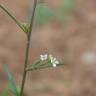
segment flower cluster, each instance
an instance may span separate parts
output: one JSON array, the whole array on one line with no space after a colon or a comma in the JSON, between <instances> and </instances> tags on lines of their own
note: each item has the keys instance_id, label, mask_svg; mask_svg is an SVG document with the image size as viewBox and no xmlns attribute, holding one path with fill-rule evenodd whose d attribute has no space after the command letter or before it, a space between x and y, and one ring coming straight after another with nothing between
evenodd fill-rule
<instances>
[{"instance_id":1,"label":"flower cluster","mask_svg":"<svg viewBox=\"0 0 96 96\"><path fill-rule=\"evenodd\" d=\"M47 60L48 56L47 54L43 55L40 55L40 60L42 61Z\"/></svg>"},{"instance_id":2,"label":"flower cluster","mask_svg":"<svg viewBox=\"0 0 96 96\"><path fill-rule=\"evenodd\" d=\"M51 55L44 54L46 55L40 55L40 60L43 61L49 60L53 67L54 67L58 66L56 65L59 64L59 61L54 57L50 54Z\"/></svg>"}]
</instances>

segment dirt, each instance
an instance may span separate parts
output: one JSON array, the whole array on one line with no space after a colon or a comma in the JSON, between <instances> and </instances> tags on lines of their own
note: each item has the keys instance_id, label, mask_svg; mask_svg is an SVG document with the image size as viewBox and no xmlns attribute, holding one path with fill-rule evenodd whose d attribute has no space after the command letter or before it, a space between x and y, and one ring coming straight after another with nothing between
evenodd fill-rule
<instances>
[{"instance_id":1,"label":"dirt","mask_svg":"<svg viewBox=\"0 0 96 96\"><path fill-rule=\"evenodd\" d=\"M90 54L96 54L96 31L96 1L94 0L76 0L76 9L70 14L68 22L65 24L63 24L59 22L51 22L41 27L35 26L34 27L32 35L32 39L30 49L30 54L29 63L32 63L37 57L38 59L40 54L45 53L50 53L57 57L60 61L64 63L65 65L64 67L49 69L42 70L31 72L29 73L26 81L25 94L27 96L32 96L30 95L38 96L42 96L40 95L47 96L96 96L96 75L95 77L96 69L96 63L93 59L93 58L96 59L94 55L93 55L91 62L88 61L88 59L82 59L83 55L88 53ZM7 79L5 73L3 69L3 64L8 64L16 79L17 84L20 84L22 76L24 60L25 56L26 38L26 34L22 32L8 16L4 14L4 12L0 10L0 77L1 81L0 86L0 94L7 84ZM16 15L16 17L21 20L20 21L24 22L27 20L28 13L31 9L30 4L32 3L27 3L32 1L28 0L26 0L23 2L20 0L12 1L14 0L5 1L7 0L1 0L0 3L7 7L12 13ZM60 4L57 0L45 0L50 7L54 7L54 8ZM24 20L26 17L25 21Z\"/></svg>"}]
</instances>

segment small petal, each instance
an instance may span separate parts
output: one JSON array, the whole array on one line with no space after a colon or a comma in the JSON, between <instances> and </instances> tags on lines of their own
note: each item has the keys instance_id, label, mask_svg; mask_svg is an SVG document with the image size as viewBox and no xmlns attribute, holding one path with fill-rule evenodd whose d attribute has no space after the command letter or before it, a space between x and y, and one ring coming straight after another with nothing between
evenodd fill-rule
<instances>
[{"instance_id":1,"label":"small petal","mask_svg":"<svg viewBox=\"0 0 96 96\"><path fill-rule=\"evenodd\" d=\"M55 61L56 64L59 64L59 61Z\"/></svg>"},{"instance_id":2,"label":"small petal","mask_svg":"<svg viewBox=\"0 0 96 96\"><path fill-rule=\"evenodd\" d=\"M44 55L40 55L41 59L43 56Z\"/></svg>"},{"instance_id":3,"label":"small petal","mask_svg":"<svg viewBox=\"0 0 96 96\"><path fill-rule=\"evenodd\" d=\"M56 67L56 64L54 62L53 67Z\"/></svg>"},{"instance_id":4,"label":"small petal","mask_svg":"<svg viewBox=\"0 0 96 96\"><path fill-rule=\"evenodd\" d=\"M53 58L53 62L57 61L56 60L56 58Z\"/></svg>"},{"instance_id":5,"label":"small petal","mask_svg":"<svg viewBox=\"0 0 96 96\"><path fill-rule=\"evenodd\" d=\"M47 60L47 54L43 55L40 55L40 58L42 61Z\"/></svg>"},{"instance_id":6,"label":"small petal","mask_svg":"<svg viewBox=\"0 0 96 96\"><path fill-rule=\"evenodd\" d=\"M40 59L43 61L44 60L44 56L42 55L40 55Z\"/></svg>"},{"instance_id":7,"label":"small petal","mask_svg":"<svg viewBox=\"0 0 96 96\"><path fill-rule=\"evenodd\" d=\"M47 60L47 56L48 57L46 53L44 56L46 61Z\"/></svg>"},{"instance_id":8,"label":"small petal","mask_svg":"<svg viewBox=\"0 0 96 96\"><path fill-rule=\"evenodd\" d=\"M51 61L53 58L53 57L50 53L49 58Z\"/></svg>"}]
</instances>

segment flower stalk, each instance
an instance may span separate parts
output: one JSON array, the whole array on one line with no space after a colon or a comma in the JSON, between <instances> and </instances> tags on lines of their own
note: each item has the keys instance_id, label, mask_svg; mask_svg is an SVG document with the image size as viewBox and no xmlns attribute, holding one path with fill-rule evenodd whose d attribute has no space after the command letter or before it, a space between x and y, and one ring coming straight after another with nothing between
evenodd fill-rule
<instances>
[{"instance_id":1,"label":"flower stalk","mask_svg":"<svg viewBox=\"0 0 96 96\"><path fill-rule=\"evenodd\" d=\"M26 33L27 39L25 54L25 59L23 73L22 80L20 88L20 89L19 93L16 85L16 83L15 85L13 78L12 80L12 75L10 80L10 74L8 75L9 77L9 81L12 83L10 83L12 87L10 90L14 93L15 93L15 96L23 96L24 94L24 90L27 73L30 71L34 71L35 70L49 68L56 67L64 65L65 64L60 64L58 60L50 54L51 55L46 54L44 55L40 55L40 56L39 60L32 64L29 64L29 60L28 62L29 57L30 45L31 37L34 21L35 11L37 3L38 0L34 0L33 8L32 13L31 19L29 23L21 23L17 20L15 16L13 15L6 9L1 5L0 6L0 7L3 11L9 15L10 18L11 16L11 18L22 30L23 31Z\"/></svg>"},{"instance_id":2,"label":"flower stalk","mask_svg":"<svg viewBox=\"0 0 96 96\"><path fill-rule=\"evenodd\" d=\"M26 67L27 69L28 61L29 53L30 45L31 35L33 26L34 20L35 11L37 3L37 0L34 0L33 8L32 13L31 20L29 28L29 30L27 38L27 43L26 47L25 60L24 69L22 81L21 88L20 96L23 96L24 88L27 74Z\"/></svg>"}]
</instances>

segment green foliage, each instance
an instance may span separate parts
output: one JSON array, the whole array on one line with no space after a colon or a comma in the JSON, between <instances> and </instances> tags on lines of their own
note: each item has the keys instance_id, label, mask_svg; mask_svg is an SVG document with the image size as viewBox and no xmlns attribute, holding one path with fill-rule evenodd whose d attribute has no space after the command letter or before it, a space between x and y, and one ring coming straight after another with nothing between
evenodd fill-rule
<instances>
[{"instance_id":1,"label":"green foliage","mask_svg":"<svg viewBox=\"0 0 96 96\"><path fill-rule=\"evenodd\" d=\"M44 0L38 0L38 2L39 4L44 2Z\"/></svg>"},{"instance_id":2,"label":"green foliage","mask_svg":"<svg viewBox=\"0 0 96 96\"><path fill-rule=\"evenodd\" d=\"M19 92L18 91L17 86L10 71L8 67L8 65L4 65L4 69L7 75L8 81L8 90L14 94L15 96L19 96ZM7 92L7 89L4 94L6 95L4 96L6 96Z\"/></svg>"},{"instance_id":3,"label":"green foliage","mask_svg":"<svg viewBox=\"0 0 96 96\"><path fill-rule=\"evenodd\" d=\"M37 5L36 9L35 18L37 23L42 24L43 24L50 21L50 19L51 21L54 15L55 15L54 11L49 8L49 7L42 3L41 3Z\"/></svg>"},{"instance_id":4,"label":"green foliage","mask_svg":"<svg viewBox=\"0 0 96 96\"><path fill-rule=\"evenodd\" d=\"M64 64L60 64L58 60L55 59L57 58L51 57L51 58L47 56L47 58L45 58L45 55L41 55L44 57L39 58L41 59L36 62L32 64L29 64L26 69L26 71L30 71L42 69L55 67L52 65L56 64L56 67L63 66L64 66ZM57 61L58 63L59 64L56 63Z\"/></svg>"},{"instance_id":5,"label":"green foliage","mask_svg":"<svg viewBox=\"0 0 96 96\"><path fill-rule=\"evenodd\" d=\"M57 19L63 23L64 22L67 20L68 20L70 13L72 13L75 8L75 0L64 0L64 1L56 10L57 15Z\"/></svg>"},{"instance_id":6,"label":"green foliage","mask_svg":"<svg viewBox=\"0 0 96 96\"><path fill-rule=\"evenodd\" d=\"M2 96L9 96L8 93L9 92L7 88L6 90L3 91Z\"/></svg>"},{"instance_id":7,"label":"green foliage","mask_svg":"<svg viewBox=\"0 0 96 96\"><path fill-rule=\"evenodd\" d=\"M42 63L39 65L30 64L26 69L26 71L34 71L42 69L53 68L52 64L48 63L50 64L44 64ZM64 65L64 64L58 64L57 67L65 66Z\"/></svg>"},{"instance_id":8,"label":"green foliage","mask_svg":"<svg viewBox=\"0 0 96 96\"><path fill-rule=\"evenodd\" d=\"M38 6L37 3L37 0L34 0L32 15L30 24L24 23L23 24L16 19L14 15L13 15L6 9L1 5L0 6L1 9L6 13L7 13L8 17L9 15L11 19L15 21L14 22L26 33L29 32L29 34L27 36L27 43L25 58L24 71L23 76L22 83L21 87L17 86L13 78L12 74L9 69L8 66L9 65L4 65L4 69L7 75L8 81L8 88L5 90L4 91L2 94L2 96L9 96L9 92L10 92L15 96L23 96L24 87L27 73L28 71L32 71L34 70L47 68L52 67L50 68L63 65L65 64L59 64L58 60L55 60L57 59L52 56L53 55L49 56L46 60L45 55L43 56L44 55L40 56L43 57L39 59L42 59L33 64L29 64L28 66L29 47L30 48L31 32L32 32L33 24L35 9L36 7L36 11L35 18L37 22L37 23L42 24L44 24L55 18L57 19L61 19L62 22L65 17L64 18L64 14L62 14L64 10L71 10L73 7L74 6L70 4L73 2L67 2L71 0L66 0L65 5L66 3L66 7L64 4L65 7L61 7L61 5L58 9L57 11L57 9L55 10L50 9L48 6L44 5L43 0L41 1L43 2L39 2ZM37 5L37 7L35 6ZM59 10L61 11L58 11Z\"/></svg>"},{"instance_id":9,"label":"green foliage","mask_svg":"<svg viewBox=\"0 0 96 96\"><path fill-rule=\"evenodd\" d=\"M26 34L29 32L29 24L27 23L23 23L21 24L23 29Z\"/></svg>"},{"instance_id":10,"label":"green foliage","mask_svg":"<svg viewBox=\"0 0 96 96\"><path fill-rule=\"evenodd\" d=\"M73 11L75 7L75 0L64 0L64 1L60 7L59 5L59 11L64 13L68 12L66 13Z\"/></svg>"},{"instance_id":11,"label":"green foliage","mask_svg":"<svg viewBox=\"0 0 96 96\"><path fill-rule=\"evenodd\" d=\"M50 8L44 3L43 4L44 0L39 0L36 8L35 17L35 21L36 19L37 24L42 25L51 21L54 19L61 22L62 23L66 21L68 17L68 14L74 10L75 6L75 0L64 0L64 2L59 6L58 7L56 10L54 10ZM1 5L0 4L0 8L4 10L3 11L7 13L16 23L25 33L27 33L29 29L27 28L29 28L27 25L27 27L23 25L21 25L23 24L19 22L14 15L13 15L6 9Z\"/></svg>"},{"instance_id":12,"label":"green foliage","mask_svg":"<svg viewBox=\"0 0 96 96\"><path fill-rule=\"evenodd\" d=\"M46 4L42 3L38 3L36 9L36 13L35 17L37 24L41 24L41 25L49 22L55 18L55 20L57 20L63 23L68 17L69 12L70 13L74 10L75 6L75 0L64 0L64 2L54 10L48 7Z\"/></svg>"}]
</instances>

